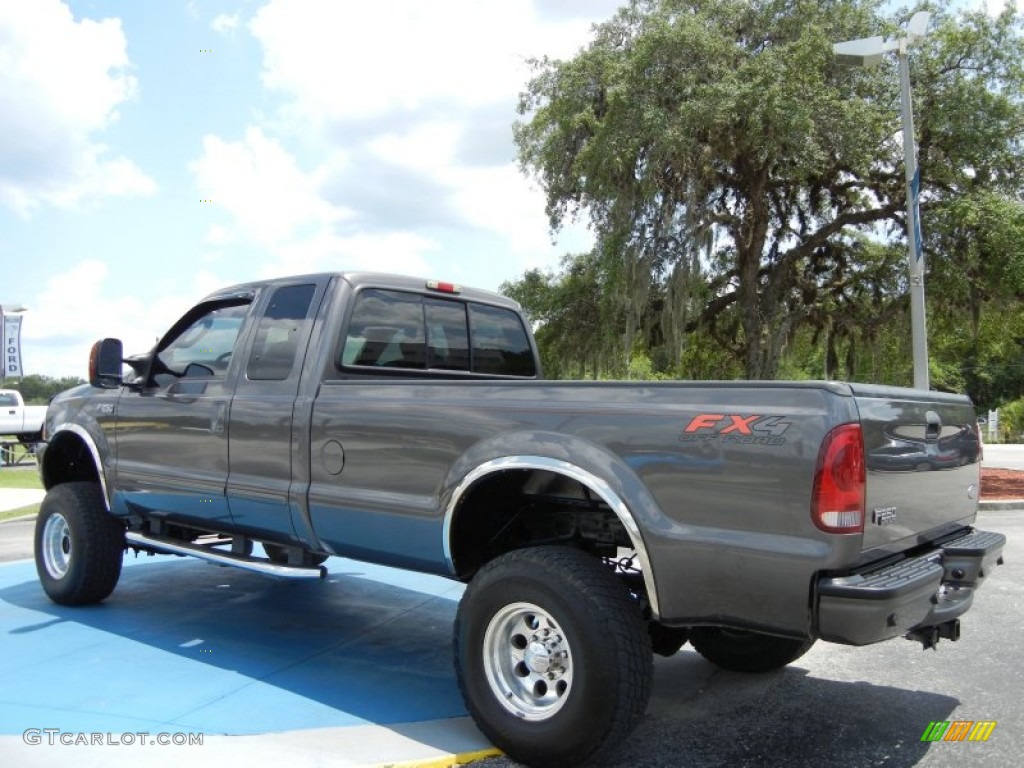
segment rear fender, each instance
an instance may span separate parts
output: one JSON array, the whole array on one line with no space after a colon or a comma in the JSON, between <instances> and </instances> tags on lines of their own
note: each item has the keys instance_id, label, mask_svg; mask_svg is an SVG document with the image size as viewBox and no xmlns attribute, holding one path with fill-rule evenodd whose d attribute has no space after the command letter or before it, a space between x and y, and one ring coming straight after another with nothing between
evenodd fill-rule
<instances>
[{"instance_id":1,"label":"rear fender","mask_svg":"<svg viewBox=\"0 0 1024 768\"><path fill-rule=\"evenodd\" d=\"M562 475L580 483L604 501L626 529L641 566L650 604L655 618L659 616L659 603L653 567L643 532L665 525L663 513L636 474L618 457L597 445L561 434L537 432L524 432L505 435L476 445L456 462L448 476L442 495L444 556L450 573L456 573L452 541L453 524L467 495L479 482L496 473L514 470L534 469L547 471Z\"/></svg>"}]
</instances>

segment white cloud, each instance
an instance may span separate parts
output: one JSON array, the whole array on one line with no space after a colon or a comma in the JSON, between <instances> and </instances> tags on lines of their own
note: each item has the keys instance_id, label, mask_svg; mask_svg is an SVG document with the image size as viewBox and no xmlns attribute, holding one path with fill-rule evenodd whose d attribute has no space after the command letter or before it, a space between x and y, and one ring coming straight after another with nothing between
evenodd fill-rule
<instances>
[{"instance_id":1,"label":"white cloud","mask_svg":"<svg viewBox=\"0 0 1024 768\"><path fill-rule=\"evenodd\" d=\"M407 232L368 234L339 235L323 231L315 235L283 245L275 251L275 257L262 268L261 277L268 278L295 274L328 271L374 271L428 277L432 274L428 256L440 247L430 238Z\"/></svg>"},{"instance_id":2,"label":"white cloud","mask_svg":"<svg viewBox=\"0 0 1024 768\"><path fill-rule=\"evenodd\" d=\"M169 326L200 297L223 285L224 281L202 269L193 278L190 295L169 295L164 293L154 300L112 295L106 284L109 266L100 260L90 259L81 262L65 272L50 276L43 289L30 301L30 311L23 316L22 349L26 374L44 372L52 376L76 375L85 378L90 347L98 339L109 336L120 337L128 354L146 351Z\"/></svg>"},{"instance_id":3,"label":"white cloud","mask_svg":"<svg viewBox=\"0 0 1024 768\"><path fill-rule=\"evenodd\" d=\"M125 38L118 19L76 21L67 6L55 0L34 0L30 2L6 2L0 18L0 130L0 203L25 216L42 203L68 207L105 197L152 194L156 184L133 163L96 140L95 136L118 118L118 108L135 95L137 84L129 69Z\"/></svg>"},{"instance_id":4,"label":"white cloud","mask_svg":"<svg viewBox=\"0 0 1024 768\"><path fill-rule=\"evenodd\" d=\"M237 29L241 15L239 11L233 14L222 13L216 16L211 23L211 29L216 32L221 34L228 33L232 33Z\"/></svg>"},{"instance_id":5,"label":"white cloud","mask_svg":"<svg viewBox=\"0 0 1024 768\"><path fill-rule=\"evenodd\" d=\"M270 0L247 25L264 49L263 83L286 98L276 126L282 135L299 136L321 156L329 159L339 152L350 165L335 190L342 190L344 201L377 227L389 205L419 208L418 212L398 211L391 216L418 226L459 226L498 238L523 264L554 262L557 248L550 243L543 194L515 169L511 127L517 95L529 79L528 59L536 56L569 57L589 40L591 24L613 14L614 0L565 1L555 7L541 0L447 0L441 4L411 0L325 4L316 0ZM584 249L591 240L583 226L566 238ZM366 196L344 183L353 178L365 179ZM408 182L396 189L392 198L379 192L403 177ZM434 194L418 202L411 192L432 190Z\"/></svg>"},{"instance_id":6,"label":"white cloud","mask_svg":"<svg viewBox=\"0 0 1024 768\"><path fill-rule=\"evenodd\" d=\"M207 244L218 251L251 245L262 276L335 269L373 269L429 276L437 267L447 274L473 265L473 274L493 286L525 267L555 263L561 248L551 244L543 196L515 167L511 128L517 94L530 77L526 59L538 55L569 56L588 40L592 21L611 14L614 0L565 0L556 6L530 0L447 0L441 4L410 0L327 4L314 0L269 0L248 22L223 14L211 23L218 32L245 26L263 47L263 85L281 97L276 112L236 140L206 135L201 156L190 165L201 199L212 200L211 213L224 212L207 229ZM584 250L592 241L584 226L561 237L562 245ZM317 158L313 164L299 162L298 156Z\"/></svg>"},{"instance_id":7,"label":"white cloud","mask_svg":"<svg viewBox=\"0 0 1024 768\"><path fill-rule=\"evenodd\" d=\"M320 0L271 0L254 17L248 26L264 47L264 84L294 97L300 113L314 120L343 120L417 109L434 101L454 105L476 105L515 97L528 77L527 58L540 55L570 56L584 39L590 23L577 18L543 23L530 0L450 0L428 3L421 0L381 0L371 3L324 3Z\"/></svg>"},{"instance_id":8,"label":"white cloud","mask_svg":"<svg viewBox=\"0 0 1024 768\"><path fill-rule=\"evenodd\" d=\"M269 256L262 270L263 277L306 272L352 269L372 269L422 274L427 270L424 254L438 247L430 238L402 231L373 234L348 232L359 227L352 210L327 202L320 190L324 180L352 170L347 168L344 153L335 153L331 161L307 172L300 168L294 156L276 140L268 137L260 128L249 127L242 141L228 142L216 136L205 136L202 156L190 165L202 199L212 199L211 205L228 213L230 221L212 223L207 234L207 243L218 246L244 243L260 248L260 257Z\"/></svg>"},{"instance_id":9,"label":"white cloud","mask_svg":"<svg viewBox=\"0 0 1024 768\"><path fill-rule=\"evenodd\" d=\"M201 200L208 200L231 213L235 225L230 229L216 224L209 233L209 240L218 244L240 239L250 240L268 246L277 246L296 238L305 230L329 227L352 216L351 211L330 204L320 196L318 178L323 172L304 173L298 166L294 157L275 140L266 136L260 128L249 127L242 141L229 142L211 134L204 137L202 156L188 167L194 173Z\"/></svg>"}]
</instances>

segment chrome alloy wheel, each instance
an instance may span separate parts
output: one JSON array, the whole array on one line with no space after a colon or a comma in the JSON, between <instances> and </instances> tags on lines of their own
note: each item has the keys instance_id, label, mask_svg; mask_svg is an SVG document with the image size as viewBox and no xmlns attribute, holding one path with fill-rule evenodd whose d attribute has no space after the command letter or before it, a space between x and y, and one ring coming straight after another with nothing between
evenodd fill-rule
<instances>
[{"instance_id":1,"label":"chrome alloy wheel","mask_svg":"<svg viewBox=\"0 0 1024 768\"><path fill-rule=\"evenodd\" d=\"M54 579L60 580L67 574L70 562L71 552L71 540L69 526L63 515L56 513L50 516L46 521L42 537L42 554L45 567L50 576Z\"/></svg>"},{"instance_id":2,"label":"chrome alloy wheel","mask_svg":"<svg viewBox=\"0 0 1024 768\"><path fill-rule=\"evenodd\" d=\"M538 606L524 602L516 602L506 606L494 615L487 627L484 638L483 661L486 677L494 695L509 712L527 721L547 720L560 710L567 700L573 682L572 653L565 633L551 615Z\"/></svg>"}]
</instances>

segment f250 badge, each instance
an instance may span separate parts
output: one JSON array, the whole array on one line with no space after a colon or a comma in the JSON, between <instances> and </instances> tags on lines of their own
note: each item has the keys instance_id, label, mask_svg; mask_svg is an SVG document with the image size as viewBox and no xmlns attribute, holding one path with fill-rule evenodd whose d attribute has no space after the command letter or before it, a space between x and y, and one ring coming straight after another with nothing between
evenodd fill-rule
<instances>
[{"instance_id":1,"label":"f250 badge","mask_svg":"<svg viewBox=\"0 0 1024 768\"><path fill-rule=\"evenodd\" d=\"M780 417L757 414L750 415L711 413L702 413L692 418L679 438L679 442L712 442L777 446L784 445L787 441L785 434L793 423Z\"/></svg>"},{"instance_id":2,"label":"f250 badge","mask_svg":"<svg viewBox=\"0 0 1024 768\"><path fill-rule=\"evenodd\" d=\"M872 522L877 525L882 526L886 526L896 522L898 512L898 508L894 506L888 507L880 507L872 509Z\"/></svg>"}]
</instances>

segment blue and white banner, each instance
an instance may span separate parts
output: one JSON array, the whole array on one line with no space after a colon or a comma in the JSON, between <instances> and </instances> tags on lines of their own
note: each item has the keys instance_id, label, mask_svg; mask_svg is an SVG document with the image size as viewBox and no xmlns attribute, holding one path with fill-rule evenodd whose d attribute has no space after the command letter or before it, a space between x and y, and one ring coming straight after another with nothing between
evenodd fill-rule
<instances>
[{"instance_id":1,"label":"blue and white banner","mask_svg":"<svg viewBox=\"0 0 1024 768\"><path fill-rule=\"evenodd\" d=\"M22 315L3 315L0 309L0 316L2 320L0 324L0 338L2 338L3 362L1 377L21 378L23 375L22 368L20 340Z\"/></svg>"}]
</instances>

